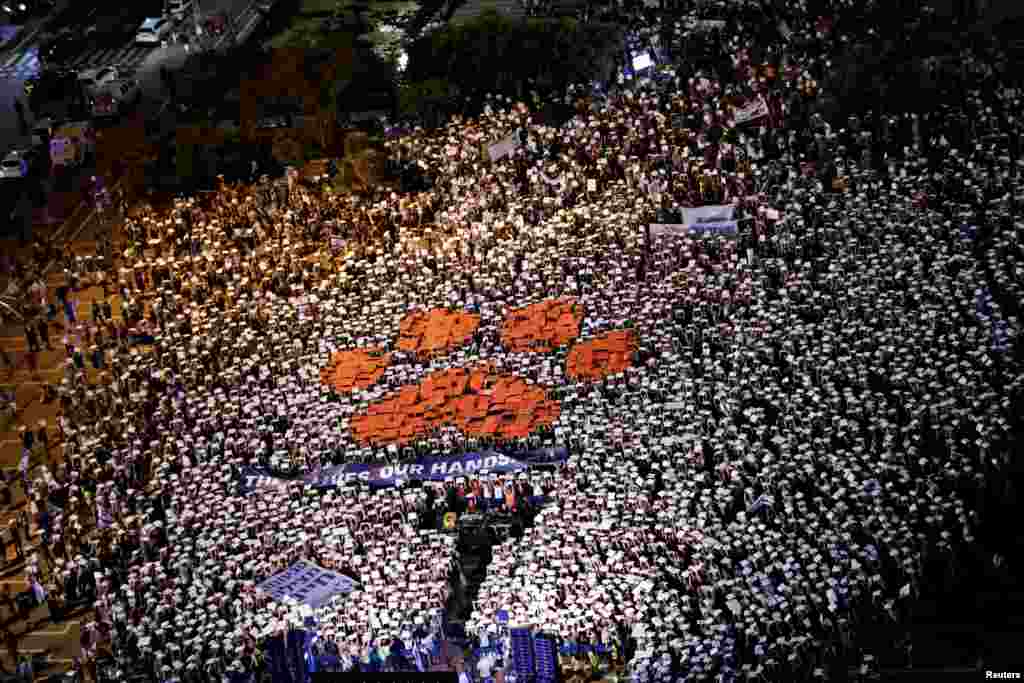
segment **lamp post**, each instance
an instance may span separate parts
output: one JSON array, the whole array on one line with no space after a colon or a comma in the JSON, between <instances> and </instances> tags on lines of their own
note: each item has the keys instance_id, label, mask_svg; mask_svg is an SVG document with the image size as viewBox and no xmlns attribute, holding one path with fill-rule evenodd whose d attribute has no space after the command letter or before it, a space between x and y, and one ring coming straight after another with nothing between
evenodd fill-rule
<instances>
[{"instance_id":1,"label":"lamp post","mask_svg":"<svg viewBox=\"0 0 1024 683\"><path fill-rule=\"evenodd\" d=\"M193 7L193 19L195 35L198 38L202 36L201 19L201 5L200 0L193 0L192 9Z\"/></svg>"},{"instance_id":2,"label":"lamp post","mask_svg":"<svg viewBox=\"0 0 1024 683\"><path fill-rule=\"evenodd\" d=\"M287 208L290 193L289 186L285 183L277 183L272 189L276 197L276 203L282 212ZM278 254L283 253L283 239L285 222L282 220L280 229L278 232Z\"/></svg>"}]
</instances>

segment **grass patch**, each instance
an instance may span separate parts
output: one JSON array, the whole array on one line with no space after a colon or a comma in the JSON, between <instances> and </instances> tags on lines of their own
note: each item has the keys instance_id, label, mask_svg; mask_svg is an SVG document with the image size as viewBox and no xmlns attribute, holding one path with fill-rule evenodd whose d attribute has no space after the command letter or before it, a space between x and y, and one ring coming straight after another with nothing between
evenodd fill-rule
<instances>
[{"instance_id":1,"label":"grass patch","mask_svg":"<svg viewBox=\"0 0 1024 683\"><path fill-rule=\"evenodd\" d=\"M322 28L323 19L302 17L296 19L289 27L269 40L268 44L270 48L349 48L352 43L352 37L349 31L327 31Z\"/></svg>"},{"instance_id":2,"label":"grass patch","mask_svg":"<svg viewBox=\"0 0 1024 683\"><path fill-rule=\"evenodd\" d=\"M343 4L349 3L343 3L338 0L303 0L300 7L300 14L312 14L328 12L332 12L336 10L342 9Z\"/></svg>"}]
</instances>

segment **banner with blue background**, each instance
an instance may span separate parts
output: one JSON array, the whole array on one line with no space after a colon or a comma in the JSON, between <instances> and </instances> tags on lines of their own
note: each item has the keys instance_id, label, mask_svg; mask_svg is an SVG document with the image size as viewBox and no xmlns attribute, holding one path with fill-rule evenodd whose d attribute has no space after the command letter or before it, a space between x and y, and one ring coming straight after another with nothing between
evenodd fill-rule
<instances>
[{"instance_id":1,"label":"banner with blue background","mask_svg":"<svg viewBox=\"0 0 1024 683\"><path fill-rule=\"evenodd\" d=\"M495 474L518 473L538 464L557 464L567 461L568 453L565 448L549 448L517 452L514 457L493 451L475 452L458 456L425 458L408 463L377 465L349 464L330 467L304 476L304 482L318 488L334 487L357 481L365 483L373 487L390 487L406 481L443 481L447 478L477 474L483 471Z\"/></svg>"}]
</instances>

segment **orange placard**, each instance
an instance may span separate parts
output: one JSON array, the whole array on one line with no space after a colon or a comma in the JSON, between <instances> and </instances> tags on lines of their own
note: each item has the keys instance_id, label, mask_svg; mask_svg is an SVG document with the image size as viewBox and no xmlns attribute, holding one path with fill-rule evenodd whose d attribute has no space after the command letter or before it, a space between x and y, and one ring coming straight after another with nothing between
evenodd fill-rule
<instances>
[{"instance_id":1,"label":"orange placard","mask_svg":"<svg viewBox=\"0 0 1024 683\"><path fill-rule=\"evenodd\" d=\"M470 338L479 326L480 316L459 311L453 311L438 308L425 312L417 312L406 315L400 323L398 349L422 355L447 351L464 343Z\"/></svg>"},{"instance_id":2,"label":"orange placard","mask_svg":"<svg viewBox=\"0 0 1024 683\"><path fill-rule=\"evenodd\" d=\"M362 389L368 388L377 382L390 364L392 354L385 353L379 348L366 348L341 351L334 354L329 364L321 369L321 381L339 392L348 393L357 388Z\"/></svg>"},{"instance_id":3,"label":"orange placard","mask_svg":"<svg viewBox=\"0 0 1024 683\"><path fill-rule=\"evenodd\" d=\"M403 387L369 406L365 412L352 418L351 427L355 441L362 443L407 443L446 426L455 427L467 435L509 438L528 434L540 427L550 425L561 415L558 402L548 398L544 389L515 376L497 374L492 366L479 366L469 373L470 381L466 382L467 370L459 368L432 373L417 385ZM390 419L382 421L382 415L387 415Z\"/></svg>"},{"instance_id":4,"label":"orange placard","mask_svg":"<svg viewBox=\"0 0 1024 683\"><path fill-rule=\"evenodd\" d=\"M573 346L569 353L566 362L566 373L572 379L594 381L623 371L632 365L632 357L637 347L635 334L629 330L618 330Z\"/></svg>"},{"instance_id":5,"label":"orange placard","mask_svg":"<svg viewBox=\"0 0 1024 683\"><path fill-rule=\"evenodd\" d=\"M571 300L549 300L509 311L502 326L501 336L502 343L511 350L521 352L550 352L569 343L577 337L584 314L583 306Z\"/></svg>"}]
</instances>

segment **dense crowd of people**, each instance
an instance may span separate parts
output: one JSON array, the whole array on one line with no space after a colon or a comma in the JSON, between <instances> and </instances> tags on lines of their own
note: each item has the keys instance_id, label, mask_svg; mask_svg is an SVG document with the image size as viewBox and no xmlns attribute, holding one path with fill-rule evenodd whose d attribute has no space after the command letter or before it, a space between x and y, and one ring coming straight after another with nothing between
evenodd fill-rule
<instances>
[{"instance_id":1,"label":"dense crowd of people","mask_svg":"<svg viewBox=\"0 0 1024 683\"><path fill-rule=\"evenodd\" d=\"M356 579L354 592L314 610L323 649L351 668L393 640L438 639L434 617L448 602L460 570L452 537L441 533L426 489L319 491L277 478L246 487L246 472L302 473L341 463L392 464L425 455L565 446L571 455L554 477L533 480L547 505L525 536L499 544L466 628L478 637L493 633L498 612L574 643L609 643L630 662L635 680L708 680L719 674L782 680L827 679L872 624L899 624L924 581L955 579L959 559L974 553L978 523L1012 454L1013 400L1024 387L1019 345L1023 225L1014 220L1019 184L1020 93L980 52L968 63L976 84L961 100L929 114L867 111L831 122L818 111L829 57L874 27L850 2L772 17L786 27L766 43L738 6L727 17L731 30L677 22L685 43L711 54L597 93L580 85L561 95L577 109L568 123L538 122L541 96L527 103L491 97L479 116L457 117L442 130L414 129L387 142L392 157L418 165L434 182L418 193L329 194L287 181L234 185L126 217L126 251L67 263L68 286L57 293L65 320L65 373L58 389L60 456L32 471L27 465L46 429L24 428L21 481L44 536L33 566L53 612L86 600L97 611L81 642L87 661L104 651L145 665L159 680L196 680L260 668L264 641L303 624L307 612L258 590L258 584L303 558ZM561 408L556 420L514 443L441 426L406 444L353 436L351 422L381 401L444 371L484 364L542 387ZM500 334L510 310L551 300L571 300L583 308L577 339L545 353L510 350ZM438 309L473 312L478 329L441 353L399 349L399 327L407 314ZM575 379L564 369L571 348L625 330L636 342L625 369L594 381ZM338 351L385 349L388 365L372 383L342 394L320 382L320 371ZM734 205L739 235L649 235L648 223L677 223L685 206ZM507 494L484 479L445 489L446 509L475 510L488 497L511 510L538 497L525 486ZM61 313L40 282L23 285L35 309L25 332L31 353L53 342L47 323ZM650 9L631 9L642 42L666 35ZM514 132L514 151L492 162L480 150ZM104 294L87 303L75 291L96 282ZM737 124L737 113L762 99L753 121Z\"/></svg>"}]
</instances>

